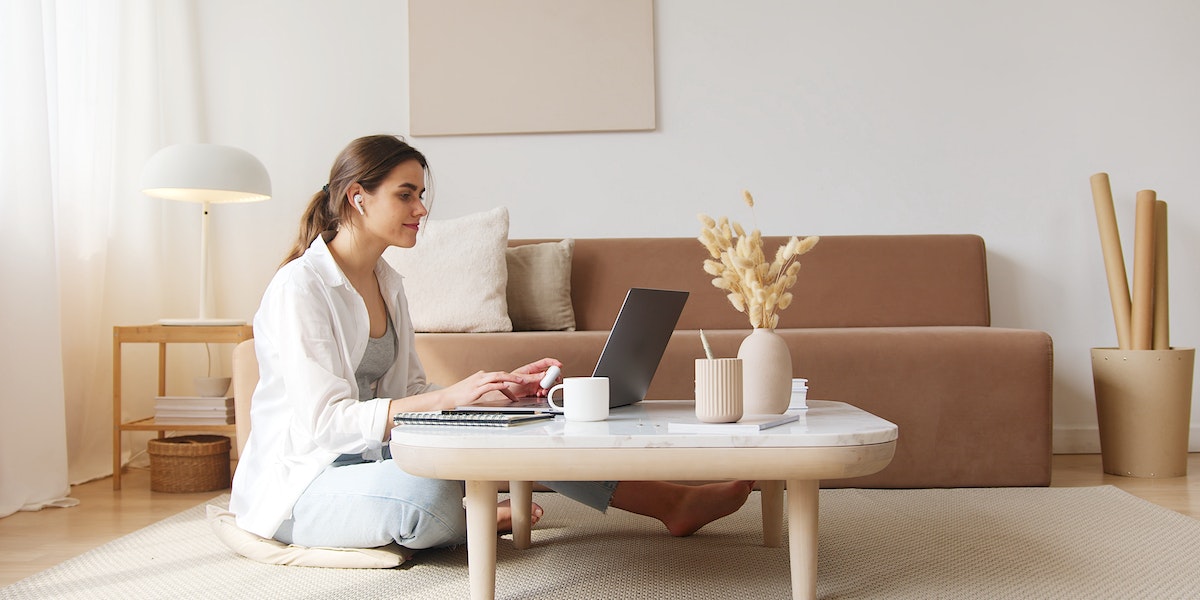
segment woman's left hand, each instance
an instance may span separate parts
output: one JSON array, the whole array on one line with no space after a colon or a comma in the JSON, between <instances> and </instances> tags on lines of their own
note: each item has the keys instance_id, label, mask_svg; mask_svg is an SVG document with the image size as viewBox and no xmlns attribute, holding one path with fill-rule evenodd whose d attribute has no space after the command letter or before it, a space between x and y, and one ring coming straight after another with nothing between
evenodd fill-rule
<instances>
[{"instance_id":1,"label":"woman's left hand","mask_svg":"<svg viewBox=\"0 0 1200 600\"><path fill-rule=\"evenodd\" d=\"M548 368L554 366L562 368L562 363L556 359L547 357L521 367L511 372L520 375L533 375L537 377L531 383L519 384L509 384L509 390L516 398L532 396L545 396L548 390L541 388L540 382L545 375Z\"/></svg>"}]
</instances>

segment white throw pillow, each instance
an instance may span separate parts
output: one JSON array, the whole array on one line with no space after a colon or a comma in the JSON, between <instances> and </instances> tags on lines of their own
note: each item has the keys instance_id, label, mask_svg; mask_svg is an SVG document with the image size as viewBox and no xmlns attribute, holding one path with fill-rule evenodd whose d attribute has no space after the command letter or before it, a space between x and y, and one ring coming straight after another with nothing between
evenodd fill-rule
<instances>
[{"instance_id":1,"label":"white throw pillow","mask_svg":"<svg viewBox=\"0 0 1200 600\"><path fill-rule=\"evenodd\" d=\"M506 257L509 218L507 208L500 207L488 211L445 220L427 219L418 235L415 247L406 249L392 247L385 251L384 257L404 278L404 284L414 328L419 332L503 332L512 330L506 299L507 274Z\"/></svg>"}]
</instances>

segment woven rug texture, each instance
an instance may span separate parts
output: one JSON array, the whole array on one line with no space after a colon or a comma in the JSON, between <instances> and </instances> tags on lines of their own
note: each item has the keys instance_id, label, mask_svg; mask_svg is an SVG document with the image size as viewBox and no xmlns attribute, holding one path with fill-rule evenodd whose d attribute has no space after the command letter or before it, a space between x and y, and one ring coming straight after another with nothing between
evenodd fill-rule
<instances>
[{"instance_id":1,"label":"woven rug texture","mask_svg":"<svg viewBox=\"0 0 1200 600\"><path fill-rule=\"evenodd\" d=\"M1025 599L1200 598L1200 521L1151 504L1110 486L1086 488L1026 488L922 490L821 490L818 595L822 599L971 598ZM553 494L537 493L534 498L547 512L534 531L531 549L515 551L508 535L498 543L497 598L678 598L683 599L790 598L790 580L787 547L763 548L758 493L738 512L687 538L671 538L658 522L617 510L602 514ZM260 598L381 599L410 598L443 600L469 597L466 547L421 552L400 568L352 570L263 565L238 556L221 544L210 530L201 505L116 540L0 590L0 599ZM227 495L211 503L225 505Z\"/></svg>"}]
</instances>

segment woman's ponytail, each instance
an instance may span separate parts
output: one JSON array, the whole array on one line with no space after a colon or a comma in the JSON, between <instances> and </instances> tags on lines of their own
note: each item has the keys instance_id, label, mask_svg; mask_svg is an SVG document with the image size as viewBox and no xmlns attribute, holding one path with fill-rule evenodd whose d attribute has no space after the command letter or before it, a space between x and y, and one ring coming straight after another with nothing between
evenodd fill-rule
<instances>
[{"instance_id":1,"label":"woman's ponytail","mask_svg":"<svg viewBox=\"0 0 1200 600\"><path fill-rule=\"evenodd\" d=\"M327 184L312 197L301 219L298 237L281 266L288 263L302 255L312 242L322 233L336 228L338 217L331 212L331 196Z\"/></svg>"}]
</instances>

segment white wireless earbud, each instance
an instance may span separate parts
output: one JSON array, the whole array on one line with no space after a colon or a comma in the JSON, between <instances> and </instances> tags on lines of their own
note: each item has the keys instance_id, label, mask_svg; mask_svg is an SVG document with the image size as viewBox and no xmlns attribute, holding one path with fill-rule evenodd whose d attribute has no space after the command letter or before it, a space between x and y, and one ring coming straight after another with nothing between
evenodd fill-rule
<instances>
[{"instance_id":1,"label":"white wireless earbud","mask_svg":"<svg viewBox=\"0 0 1200 600\"><path fill-rule=\"evenodd\" d=\"M365 215L365 211L363 207L363 202L361 194L356 194L353 198L355 206L360 214L361 215Z\"/></svg>"},{"instance_id":2,"label":"white wireless earbud","mask_svg":"<svg viewBox=\"0 0 1200 600\"><path fill-rule=\"evenodd\" d=\"M561 369L557 366L552 365L548 368L544 377L540 382L540 386L544 389L550 389L555 383L561 373Z\"/></svg>"}]
</instances>

